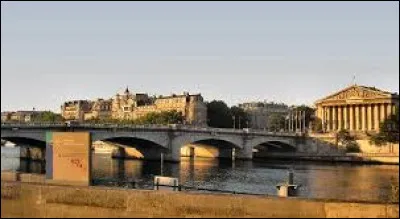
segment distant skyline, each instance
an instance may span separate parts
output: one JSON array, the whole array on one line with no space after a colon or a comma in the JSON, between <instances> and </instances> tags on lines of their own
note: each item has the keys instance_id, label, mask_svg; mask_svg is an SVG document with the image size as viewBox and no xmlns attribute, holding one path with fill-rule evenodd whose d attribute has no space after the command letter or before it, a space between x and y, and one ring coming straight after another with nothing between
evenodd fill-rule
<instances>
[{"instance_id":1,"label":"distant skyline","mask_svg":"<svg viewBox=\"0 0 400 219\"><path fill-rule=\"evenodd\" d=\"M128 87L133 92L161 95L184 92L201 93L206 101L217 99L223 100L230 105L246 102L267 100L277 102L312 105L314 101L351 85L355 74L357 84L376 87L391 92L399 92L399 2L392 1L380 2L7 2L1 1L1 111L18 110L52 110L58 112L63 101L79 99L109 98Z\"/></svg>"}]
</instances>

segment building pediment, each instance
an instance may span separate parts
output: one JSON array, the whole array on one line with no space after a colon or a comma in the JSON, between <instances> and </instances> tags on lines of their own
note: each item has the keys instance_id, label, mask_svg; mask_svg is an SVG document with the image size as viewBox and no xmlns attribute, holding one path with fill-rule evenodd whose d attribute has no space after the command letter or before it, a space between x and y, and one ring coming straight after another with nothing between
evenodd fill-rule
<instances>
[{"instance_id":1,"label":"building pediment","mask_svg":"<svg viewBox=\"0 0 400 219\"><path fill-rule=\"evenodd\" d=\"M316 103L332 102L337 101L350 101L354 100L373 99L377 99L392 98L392 97L391 93L373 88L361 86L354 85L345 89L317 101Z\"/></svg>"}]
</instances>

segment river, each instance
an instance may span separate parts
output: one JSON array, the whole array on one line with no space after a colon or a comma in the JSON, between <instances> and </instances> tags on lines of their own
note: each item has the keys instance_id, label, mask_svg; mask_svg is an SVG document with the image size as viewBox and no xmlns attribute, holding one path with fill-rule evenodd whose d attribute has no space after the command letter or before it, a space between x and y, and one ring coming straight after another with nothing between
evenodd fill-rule
<instances>
[{"instance_id":1,"label":"river","mask_svg":"<svg viewBox=\"0 0 400 219\"><path fill-rule=\"evenodd\" d=\"M161 163L156 161L130 160L120 160L112 159L106 154L94 154L92 162L93 166L92 174L95 185L125 186L114 181L137 180L137 188L151 189L154 175L177 177L184 186L193 186L206 189L235 191L241 193L276 195L276 185L283 182L287 179L287 170L292 167L294 174L294 183L300 185L298 196L302 197L347 200L386 202L392 194L391 183L399 184L399 165L368 165L341 163L331 163L276 161L235 161L204 158L182 158L181 163L164 163L161 174ZM11 170L34 173L45 173L45 162L37 162L18 159L19 148L11 148L1 147L1 170Z\"/></svg>"}]
</instances>

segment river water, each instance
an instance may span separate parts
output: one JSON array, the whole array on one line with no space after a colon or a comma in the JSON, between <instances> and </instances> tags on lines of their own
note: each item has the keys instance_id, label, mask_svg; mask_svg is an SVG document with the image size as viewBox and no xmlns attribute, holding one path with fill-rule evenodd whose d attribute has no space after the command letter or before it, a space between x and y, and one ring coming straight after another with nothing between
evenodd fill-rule
<instances>
[{"instance_id":1,"label":"river water","mask_svg":"<svg viewBox=\"0 0 400 219\"><path fill-rule=\"evenodd\" d=\"M175 177L179 178L181 184L188 187L196 187L204 189L233 191L241 193L276 195L276 185L283 182L287 179L288 169L292 168L294 173L294 183L300 185L298 196L302 197L347 200L357 200L386 202L392 194L391 184L399 184L399 165L365 165L340 163L334 164L330 163L277 161L236 161L200 158L182 158L181 163L164 163L161 173L161 163L154 161L132 160L120 160L112 159L106 154L93 154L93 167L92 174L95 185L126 186L119 182L133 180L137 181L137 188L152 189L153 176L159 175ZM41 162L26 161L18 158L19 148L9 148L1 147L1 170L11 170L34 173L45 173L45 164Z\"/></svg>"}]
</instances>

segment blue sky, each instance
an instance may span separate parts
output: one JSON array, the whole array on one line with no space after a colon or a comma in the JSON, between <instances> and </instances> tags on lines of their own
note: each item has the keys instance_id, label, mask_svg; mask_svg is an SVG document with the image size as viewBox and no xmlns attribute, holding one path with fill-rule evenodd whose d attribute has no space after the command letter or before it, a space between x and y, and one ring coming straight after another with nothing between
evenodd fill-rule
<instances>
[{"instance_id":1,"label":"blue sky","mask_svg":"<svg viewBox=\"0 0 400 219\"><path fill-rule=\"evenodd\" d=\"M165 95L187 91L191 93L201 93L206 100L221 99L231 105L247 101L273 101L291 104L312 104L315 100L350 85L355 73L357 83L394 92L399 92L399 2L152 2L1 2L1 110L28 110L34 108L44 110L48 109L58 111L63 101L74 99L91 99L99 97L109 98L129 86L131 91Z\"/></svg>"}]
</instances>

